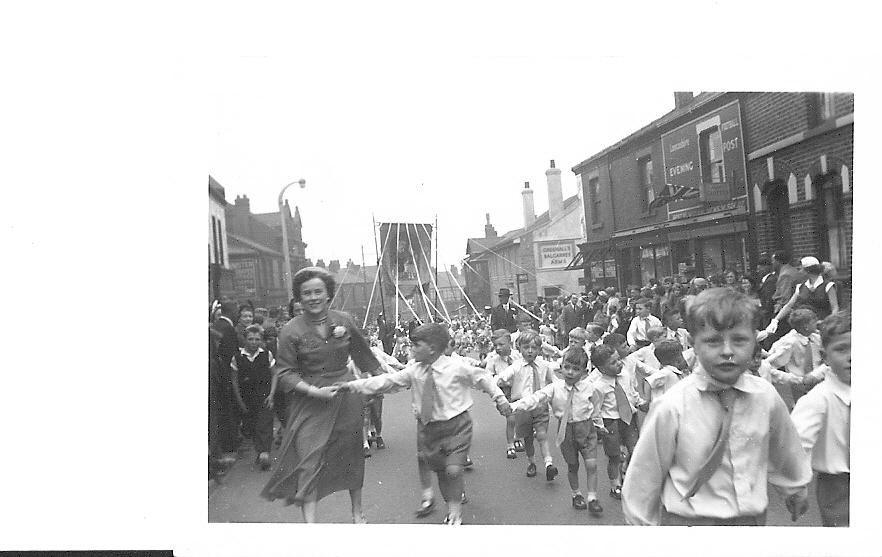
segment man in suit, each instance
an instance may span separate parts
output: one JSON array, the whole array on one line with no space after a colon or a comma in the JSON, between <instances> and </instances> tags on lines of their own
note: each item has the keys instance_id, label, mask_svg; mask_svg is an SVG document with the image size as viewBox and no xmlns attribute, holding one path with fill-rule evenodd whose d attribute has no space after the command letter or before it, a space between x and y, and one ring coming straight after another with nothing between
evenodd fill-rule
<instances>
[{"instance_id":1,"label":"man in suit","mask_svg":"<svg viewBox=\"0 0 882 557\"><path fill-rule=\"evenodd\" d=\"M777 282L777 274L773 269L771 260L766 257L758 259L757 266L757 271L760 277L760 282L758 288L758 295L761 302L761 313L762 319L760 325L761 328L766 327L773 316L774 307L773 296L776 290Z\"/></svg>"},{"instance_id":2,"label":"man in suit","mask_svg":"<svg viewBox=\"0 0 882 557\"><path fill-rule=\"evenodd\" d=\"M581 307L579 303L579 298L577 294L572 294L568 303L564 305L561 315L561 323L563 327L563 332L565 339L572 329L580 326L581 312Z\"/></svg>"},{"instance_id":3,"label":"man in suit","mask_svg":"<svg viewBox=\"0 0 882 557\"><path fill-rule=\"evenodd\" d=\"M518 312L509 301L511 294L509 288L500 288L498 295L500 303L492 309L490 317L491 330L505 329L512 333L517 330L516 317Z\"/></svg>"}]
</instances>

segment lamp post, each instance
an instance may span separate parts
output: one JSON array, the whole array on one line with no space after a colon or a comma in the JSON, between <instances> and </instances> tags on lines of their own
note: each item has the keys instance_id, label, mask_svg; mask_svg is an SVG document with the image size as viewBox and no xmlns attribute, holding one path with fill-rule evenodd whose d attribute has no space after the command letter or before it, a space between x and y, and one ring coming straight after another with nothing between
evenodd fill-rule
<instances>
[{"instance_id":1,"label":"lamp post","mask_svg":"<svg viewBox=\"0 0 882 557\"><path fill-rule=\"evenodd\" d=\"M305 186L305 179L301 179L290 183L283 187L278 196L278 203L282 233L283 247L285 262L285 268L284 273L288 299L293 295L293 278L291 274L291 269L290 254L287 230L287 224L284 212L283 197L286 190L291 186L297 184L303 189Z\"/></svg>"}]
</instances>

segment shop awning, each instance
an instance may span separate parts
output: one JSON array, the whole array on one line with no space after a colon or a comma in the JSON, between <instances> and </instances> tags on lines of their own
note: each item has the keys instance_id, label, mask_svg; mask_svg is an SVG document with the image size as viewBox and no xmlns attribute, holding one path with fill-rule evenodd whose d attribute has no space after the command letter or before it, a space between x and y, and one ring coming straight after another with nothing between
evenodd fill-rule
<instances>
[{"instance_id":1,"label":"shop awning","mask_svg":"<svg viewBox=\"0 0 882 557\"><path fill-rule=\"evenodd\" d=\"M579 251L567 265L564 269L568 271L573 270L582 270L584 267L583 262L584 256L584 252Z\"/></svg>"}]
</instances>

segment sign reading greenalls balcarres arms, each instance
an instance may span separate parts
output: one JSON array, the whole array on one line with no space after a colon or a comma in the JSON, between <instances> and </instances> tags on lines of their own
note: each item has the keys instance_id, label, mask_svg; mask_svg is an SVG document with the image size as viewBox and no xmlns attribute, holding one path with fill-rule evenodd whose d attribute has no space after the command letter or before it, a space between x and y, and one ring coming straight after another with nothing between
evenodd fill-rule
<instances>
[{"instance_id":1,"label":"sign reading greenalls balcarres arms","mask_svg":"<svg viewBox=\"0 0 882 557\"><path fill-rule=\"evenodd\" d=\"M669 193L676 193L680 187L694 188L700 194L671 202L668 206L669 216L673 219L683 216L693 216L697 207L715 211L720 206L735 205L727 209L746 208L746 204L735 201L746 197L746 165L739 102L735 101L723 107L707 113L661 136L662 143L665 179Z\"/></svg>"}]
</instances>

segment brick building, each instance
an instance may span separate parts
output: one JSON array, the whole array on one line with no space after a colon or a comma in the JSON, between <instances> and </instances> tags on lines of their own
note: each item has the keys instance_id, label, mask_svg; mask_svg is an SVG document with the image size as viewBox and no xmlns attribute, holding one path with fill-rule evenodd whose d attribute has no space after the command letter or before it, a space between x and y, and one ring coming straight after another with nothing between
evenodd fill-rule
<instances>
[{"instance_id":1,"label":"brick building","mask_svg":"<svg viewBox=\"0 0 882 557\"><path fill-rule=\"evenodd\" d=\"M587 238L569 269L581 269L592 286L644 284L650 279L679 274L691 266L703 277L731 269L740 272L754 268L759 255L783 248L798 258L809 254L834 263L847 290L850 283L852 219L851 182L853 163L853 94L813 93L703 93L693 98L691 93L676 93L674 110L572 168L583 188Z\"/></svg>"},{"instance_id":2,"label":"brick building","mask_svg":"<svg viewBox=\"0 0 882 557\"><path fill-rule=\"evenodd\" d=\"M218 300L225 296L231 295L233 288L233 272L230 265L226 221L226 211L228 204L225 199L225 189L213 177L209 176L209 231L208 240L209 274L209 301Z\"/></svg>"},{"instance_id":3,"label":"brick building","mask_svg":"<svg viewBox=\"0 0 882 557\"><path fill-rule=\"evenodd\" d=\"M234 272L232 297L240 301L251 300L255 305L264 307L286 305L290 298L284 283L284 268L285 262L282 244L281 225L278 212L265 214L251 214L248 196L236 196L234 204L226 207L227 236L230 265ZM284 209L288 226L291 267L292 274L306 265L305 254L306 245L302 240L299 210L295 209L293 218L286 201Z\"/></svg>"}]
</instances>

